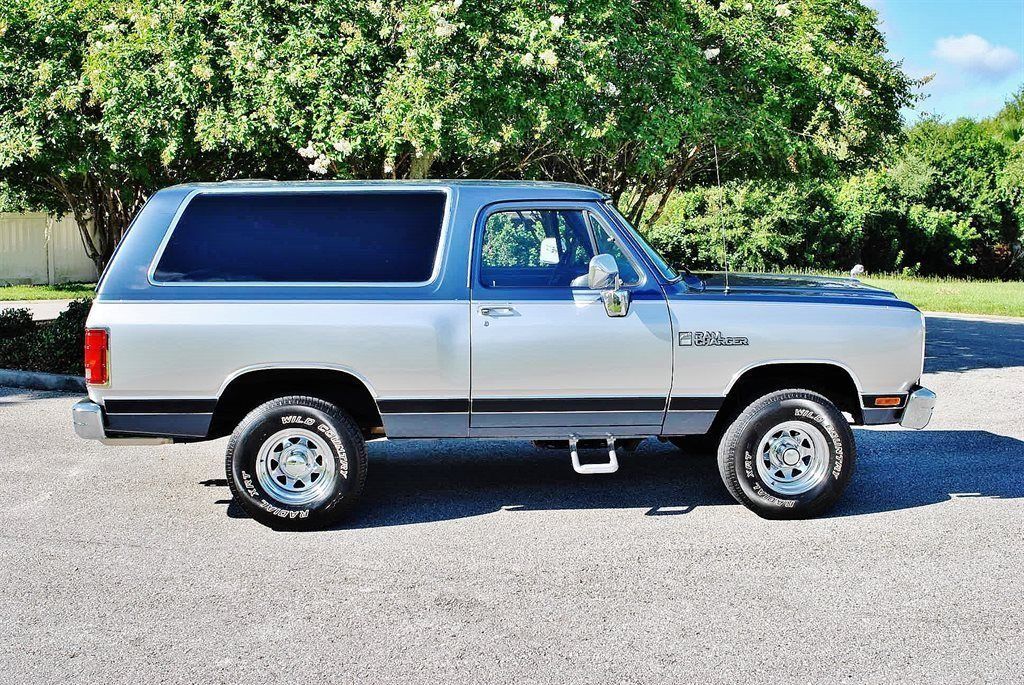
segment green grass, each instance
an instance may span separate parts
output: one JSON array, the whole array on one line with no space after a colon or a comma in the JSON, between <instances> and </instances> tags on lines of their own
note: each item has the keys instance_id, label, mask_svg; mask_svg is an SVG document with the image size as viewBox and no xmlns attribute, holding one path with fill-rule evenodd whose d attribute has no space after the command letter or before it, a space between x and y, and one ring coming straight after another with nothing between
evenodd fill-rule
<instances>
[{"instance_id":1,"label":"green grass","mask_svg":"<svg viewBox=\"0 0 1024 685\"><path fill-rule=\"evenodd\" d=\"M901 298L926 311L998 315L1024 317L1024 281L978 281L944 278L929 278L880 275L859 278L864 282L893 292Z\"/></svg>"},{"instance_id":2,"label":"green grass","mask_svg":"<svg viewBox=\"0 0 1024 685\"><path fill-rule=\"evenodd\" d=\"M1024 282L977 281L946 278L929 278L892 275L861 277L864 282L894 292L900 297L927 311L999 315L1024 317ZM93 284L64 284L55 286L0 286L0 301L93 298Z\"/></svg>"},{"instance_id":3,"label":"green grass","mask_svg":"<svg viewBox=\"0 0 1024 685\"><path fill-rule=\"evenodd\" d=\"M35 300L74 299L85 298L93 298L95 294L94 290L95 284L63 284L54 286L42 285L16 285L0 286L0 301Z\"/></svg>"}]
</instances>

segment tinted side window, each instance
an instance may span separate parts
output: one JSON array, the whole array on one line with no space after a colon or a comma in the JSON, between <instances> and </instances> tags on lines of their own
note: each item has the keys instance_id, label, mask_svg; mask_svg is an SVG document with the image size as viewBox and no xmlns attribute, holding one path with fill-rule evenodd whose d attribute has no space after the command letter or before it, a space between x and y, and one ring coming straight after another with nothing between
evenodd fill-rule
<instances>
[{"instance_id":1,"label":"tinted side window","mask_svg":"<svg viewBox=\"0 0 1024 685\"><path fill-rule=\"evenodd\" d=\"M638 272L632 261L626 255L619 244L618 239L609 233L607 228L592 215L588 214L591 219L598 254L609 254L615 259L619 269L620 277L625 285L637 285L640 280Z\"/></svg>"},{"instance_id":2,"label":"tinted side window","mask_svg":"<svg viewBox=\"0 0 1024 685\"><path fill-rule=\"evenodd\" d=\"M423 282L431 278L443 220L445 194L436 192L362 193L291 192L287 193L215 194L195 196L180 217L155 270L154 279L165 282L303 282L307 283L382 282Z\"/></svg>"},{"instance_id":3,"label":"tinted side window","mask_svg":"<svg viewBox=\"0 0 1024 685\"><path fill-rule=\"evenodd\" d=\"M481 283L487 287L568 287L575 285L573 281L586 274L594 249L583 212L578 210L524 210L497 211L489 216L484 226L481 259Z\"/></svg>"}]
</instances>

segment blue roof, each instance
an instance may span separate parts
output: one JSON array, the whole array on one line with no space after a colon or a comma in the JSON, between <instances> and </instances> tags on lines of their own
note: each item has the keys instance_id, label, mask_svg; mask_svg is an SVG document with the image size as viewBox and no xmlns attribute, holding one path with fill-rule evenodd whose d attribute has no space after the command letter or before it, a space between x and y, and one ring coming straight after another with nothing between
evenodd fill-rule
<instances>
[{"instance_id":1,"label":"blue roof","mask_svg":"<svg viewBox=\"0 0 1024 685\"><path fill-rule=\"evenodd\" d=\"M233 180L214 183L192 183L184 184L174 187L208 191L250 189L287 191L364 188L378 190L391 188L398 189L423 188L456 189L463 191L472 191L493 196L493 200L540 199L597 200L606 198L607 194L590 187L569 183L537 181L481 180L445 180L441 179L415 180L367 180L281 181L252 179L254 180Z\"/></svg>"}]
</instances>

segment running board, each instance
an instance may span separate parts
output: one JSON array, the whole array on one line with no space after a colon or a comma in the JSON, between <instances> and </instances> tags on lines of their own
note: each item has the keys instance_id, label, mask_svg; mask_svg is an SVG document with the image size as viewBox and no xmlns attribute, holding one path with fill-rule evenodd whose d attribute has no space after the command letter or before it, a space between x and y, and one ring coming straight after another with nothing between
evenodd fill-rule
<instances>
[{"instance_id":1,"label":"running board","mask_svg":"<svg viewBox=\"0 0 1024 685\"><path fill-rule=\"evenodd\" d=\"M616 472L618 469L618 462L615 447L615 438L610 434L607 435L607 443L609 458L608 463L586 464L581 464L579 458L578 449L579 435L573 434L569 436L570 455L573 468L576 473L587 475L594 474L607 474Z\"/></svg>"}]
</instances>

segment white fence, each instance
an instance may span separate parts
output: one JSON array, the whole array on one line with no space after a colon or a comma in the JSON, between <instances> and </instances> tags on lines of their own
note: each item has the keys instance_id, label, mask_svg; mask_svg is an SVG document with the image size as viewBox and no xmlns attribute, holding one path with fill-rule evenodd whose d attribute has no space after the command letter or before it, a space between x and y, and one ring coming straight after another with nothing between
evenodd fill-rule
<instances>
[{"instance_id":1,"label":"white fence","mask_svg":"<svg viewBox=\"0 0 1024 685\"><path fill-rule=\"evenodd\" d=\"M89 282L97 280L97 274L94 264L86 255L77 226L71 215L58 219L44 213L0 213L0 284L54 284L72 282Z\"/></svg>"}]
</instances>

